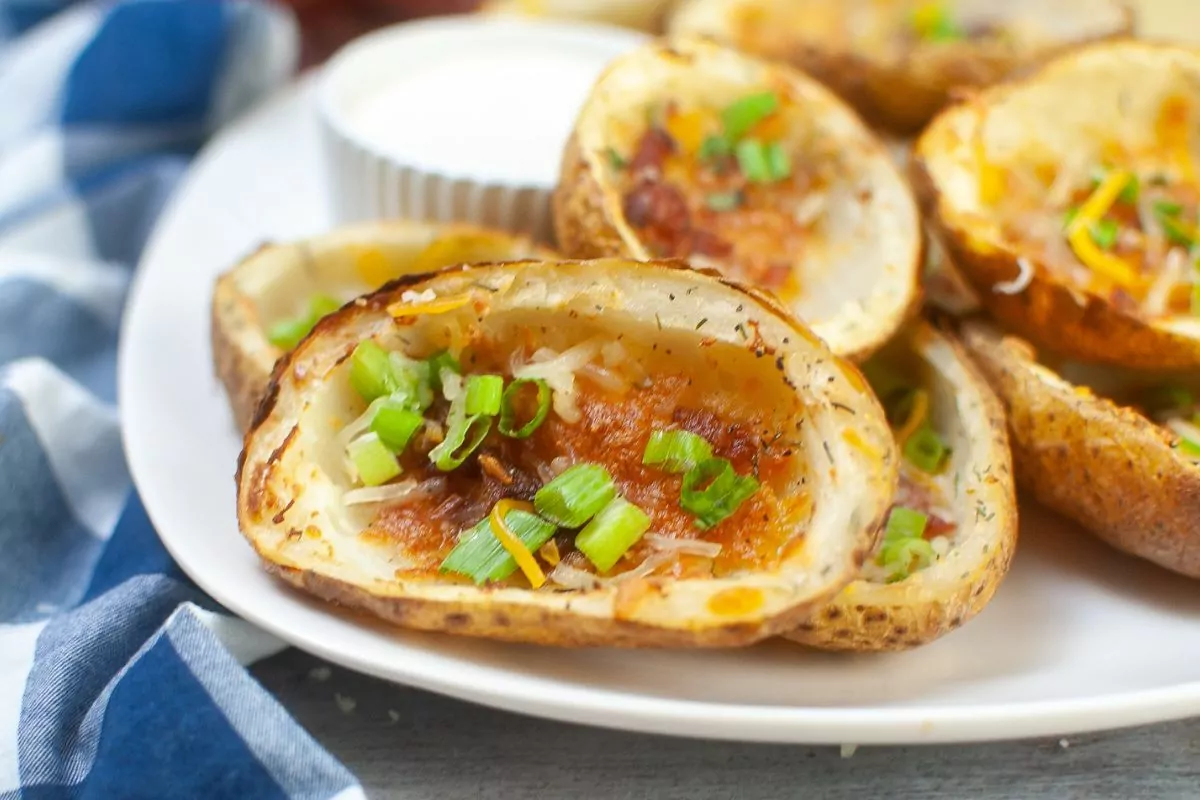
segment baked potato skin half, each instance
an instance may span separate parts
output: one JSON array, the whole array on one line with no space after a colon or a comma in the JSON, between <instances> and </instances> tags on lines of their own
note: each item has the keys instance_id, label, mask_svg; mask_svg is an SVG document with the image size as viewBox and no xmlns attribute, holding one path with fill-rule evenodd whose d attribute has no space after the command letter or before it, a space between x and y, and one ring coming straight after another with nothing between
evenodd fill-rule
<instances>
[{"instance_id":1,"label":"baked potato skin half","mask_svg":"<svg viewBox=\"0 0 1200 800\"><path fill-rule=\"evenodd\" d=\"M1092 45L1064 55L1022 79L995 86L940 113L918 139L911 164L911 179L926 218L951 258L971 284L985 310L1008 329L1039 347L1072 359L1147 370L1186 370L1200 367L1200 336L1161 321L1143 318L1100 295L1056 276L1048 265L999 232L995 223L982 218L958 196L979 177L965 166L971 139L985 116L995 115L994 107L1020 96L1031 98L1040 81L1052 81L1065 91L1068 84L1078 84L1074 91L1087 98L1090 85L1101 80L1088 72L1123 65L1142 74L1172 70L1180 61L1200 63L1200 51L1146 42L1119 41ZM998 285L1013 283L1022 273L1021 259L1027 263L1032 274L1024 288L1014 294L997 290ZM953 197L938 175L954 176L958 187Z\"/></svg>"},{"instance_id":2,"label":"baked potato skin half","mask_svg":"<svg viewBox=\"0 0 1200 800\"><path fill-rule=\"evenodd\" d=\"M552 202L557 246L570 258L628 257L643 260L657 257L649 244L628 220L619 183L607 172L606 150L613 151L605 129L626 130L629 94L621 89L636 83L641 99L660 101L677 98L660 93L652 76L655 69L671 75L672 86L693 86L684 93L710 99L694 87L703 85L705 71L732 73L729 83L745 82L742 94L780 85L792 86L795 104L823 123L812 126L823 140L837 141L847 160L841 187L870 187L870 191L851 191L855 198L829 203L845 215L830 223L841 235L813 236L821 241L808 259L790 252L791 268L802 288L795 298L780 292L791 312L806 320L837 354L859 362L881 347L900 326L920 312L919 272L927 251L918 206L903 172L877 137L854 112L824 86L782 64L769 63L702 40L684 38L658 41L615 61L598 80L565 147L558 184ZM848 256L851 247L874 240L887 244ZM853 228L850 219L870 221L871 229ZM699 263L701 256L694 254L685 258Z\"/></svg>"},{"instance_id":3,"label":"baked potato skin half","mask_svg":"<svg viewBox=\"0 0 1200 800\"><path fill-rule=\"evenodd\" d=\"M1003 405L949 328L919 321L889 347L907 347L928 365L938 385L930 390L953 408L960 427L949 445L967 455L951 465L965 493L954 500L959 539L943 560L896 583L886 584L857 579L786 638L824 650L870 652L907 650L930 643L973 619L991 600L1009 571L1018 541L1018 509Z\"/></svg>"},{"instance_id":4,"label":"baked potato skin half","mask_svg":"<svg viewBox=\"0 0 1200 800\"><path fill-rule=\"evenodd\" d=\"M210 314L210 340L215 373L224 387L235 424L242 433L249 428L281 350L268 341L262 305L279 304L279 297L295 294L301 284L316 292L332 282L338 284L338 295L361 293L350 274L355 270L355 259L365 253L380 254L398 274L430 266L422 257L431 247L456 240L484 242L470 247L480 260L494 261L532 257L551 258L555 253L526 238L463 223L441 224L412 221L393 221L350 226L303 241L265 244L217 278L214 288ZM434 259L433 268L447 265ZM321 279L313 276L320 272L328 273Z\"/></svg>"},{"instance_id":5,"label":"baked potato skin half","mask_svg":"<svg viewBox=\"0 0 1200 800\"><path fill-rule=\"evenodd\" d=\"M964 344L1006 406L1017 482L1041 503L1075 521L1113 547L1189 577L1200 578L1200 468L1176 451L1172 434L1139 414L1074 385L1038 363L1032 346L981 321L969 321L963 327Z\"/></svg>"},{"instance_id":6,"label":"baked potato skin half","mask_svg":"<svg viewBox=\"0 0 1200 800\"><path fill-rule=\"evenodd\" d=\"M1028 259L1034 274L1024 290L1011 294L997 291L996 286L1015 281L1022 271L1016 262L1022 256L1016 249L974 236L971 232L948 221L938 207L937 190L921 155L917 156L912 165L912 180L933 233L973 292L972 296L989 314L1021 337L1079 360L1168 370L1200 367L1200 340L1156 327L1094 294L1075 289L1056 279L1034 259Z\"/></svg>"},{"instance_id":7,"label":"baked potato skin half","mask_svg":"<svg viewBox=\"0 0 1200 800\"><path fill-rule=\"evenodd\" d=\"M890 60L852 46L842 46L826 41L814 43L776 32L777 40L766 41L755 36L753 29L737 22L756 8L782 5L778 2L758 0L685 0L676 9L667 26L671 35L706 35L731 46L766 57L787 62L829 86L856 109L872 127L902 136L917 134L957 93L986 87L1080 44L1132 35L1136 16L1126 2L1105 2L1094 4L1105 7L1113 17L1113 23L1104 33L1052 47L1012 46L974 43L968 40L914 47L903 60Z\"/></svg>"},{"instance_id":8,"label":"baked potato skin half","mask_svg":"<svg viewBox=\"0 0 1200 800\"><path fill-rule=\"evenodd\" d=\"M557 646L676 647L729 647L749 644L795 628L854 577L875 541L897 478L896 457L881 408L856 367L830 353L822 341L758 292L672 262L645 263L609 260L594 262L523 262L448 269L436 274L400 278L323 319L297 348L279 360L245 440L237 471L239 526L267 570L295 587L345 608L359 610L404 628ZM325 407L304 418L315 401L304 389L341 366L358 340L395 327L387 310L409 291L453 294L486 284L491 298L519 297L513 303L557 304L588 324L595 291L607 296L628 291L626 312L655 308L649 328L695 334L693 318L704 314L706 336L696 335L702 349L712 337L737 343L754 361L784 372L795 392L807 392L805 423L800 430L808 448L821 436L833 436L812 458L830 458L830 469L808 473L811 496L827 498L805 529L804 546L772 570L712 579L644 578L588 591L541 592L510 585L478 586L460 582L394 577L404 559L381 558L383 573L372 579L361 565L379 552L361 537L341 538L320 527L320 498L328 495L330 485L304 478L317 472L303 454L315 435L310 425L325 425ZM757 333L750 343L715 329L744 317ZM750 590L756 601L743 608L723 609L712 598ZM844 435L843 413L854 414L856 437ZM656 294L669 291L684 302L659 305Z\"/></svg>"}]
</instances>

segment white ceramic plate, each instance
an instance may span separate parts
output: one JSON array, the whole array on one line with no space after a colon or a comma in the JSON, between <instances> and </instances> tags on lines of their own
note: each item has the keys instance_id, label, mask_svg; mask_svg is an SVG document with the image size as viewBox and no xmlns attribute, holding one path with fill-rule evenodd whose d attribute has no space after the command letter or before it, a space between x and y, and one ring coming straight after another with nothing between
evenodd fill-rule
<instances>
[{"instance_id":1,"label":"white ceramic plate","mask_svg":"<svg viewBox=\"0 0 1200 800\"><path fill-rule=\"evenodd\" d=\"M500 644L391 630L307 599L265 575L235 526L233 473L240 444L210 363L208 304L214 275L265 240L319 232L328 220L310 90L302 86L286 93L212 143L166 212L145 254L126 317L120 362L120 398L129 462L147 508L167 548L195 581L232 610L302 649L352 669L492 706L576 722L682 735L766 741L857 744L979 740L1068 733L1200 714L1200 586L1114 553L1065 525L1026 507L1021 547L1013 570L991 605L967 627L924 649L898 655L849 657L810 653L780 642L731 652L564 650Z\"/></svg>"}]
</instances>

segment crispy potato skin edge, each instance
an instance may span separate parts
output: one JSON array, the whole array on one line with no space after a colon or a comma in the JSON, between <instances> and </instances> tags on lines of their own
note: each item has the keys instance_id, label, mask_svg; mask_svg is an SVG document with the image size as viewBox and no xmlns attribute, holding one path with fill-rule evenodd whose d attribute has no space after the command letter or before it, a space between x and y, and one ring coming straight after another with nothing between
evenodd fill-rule
<instances>
[{"instance_id":1,"label":"crispy potato skin edge","mask_svg":"<svg viewBox=\"0 0 1200 800\"><path fill-rule=\"evenodd\" d=\"M930 55L900 64L886 64L857 52L828 50L811 46L801 46L787 54L775 54L829 86L855 108L870 126L899 136L910 136L917 133L958 94L992 85L1020 72L1033 69L1056 56L1083 45L1130 36L1134 33L1135 17L1133 9L1124 4L1124 25L1109 34L1047 50L1025 57L961 48L949 53ZM748 41L741 46L754 53L754 44Z\"/></svg>"},{"instance_id":2,"label":"crispy potato skin edge","mask_svg":"<svg viewBox=\"0 0 1200 800\"><path fill-rule=\"evenodd\" d=\"M964 343L1008 409L1011 439L1017 483L1044 505L1085 526L1092 534L1115 548L1194 579L1200 576L1200 469L1173 450L1169 434L1140 415L1096 396L1079 394L1071 384L1051 384L1034 369L1033 350L1027 343L976 322L964 326Z\"/></svg>"},{"instance_id":3,"label":"crispy potato skin edge","mask_svg":"<svg viewBox=\"0 0 1200 800\"><path fill-rule=\"evenodd\" d=\"M794 630L853 580L868 553L876 547L886 507L859 532L845 571L809 600L771 617L688 628L641 624L611 616L590 616L528 603L499 602L485 590L476 590L458 600L389 596L307 569L300 569L277 563L245 533L247 525L280 504L265 484L266 464L257 464L254 474L246 474L248 446L255 430L269 420L279 396L279 384L298 354L328 331L333 331L345 317L382 312L405 288L422 282L439 273L405 274L320 321L305 342L276 362L267 386L255 410L238 459L235 481L238 491L238 525L268 572L307 594L326 600L341 608L356 610L403 628L535 644L577 647L665 648L727 648L744 646ZM811 335L768 294L728 279L713 271L692 269L682 262L662 261L659 266L702 274L763 304L766 309L802 336ZM269 464L288 443L284 443L268 460ZM856 369L849 361L843 367Z\"/></svg>"},{"instance_id":4,"label":"crispy potato skin edge","mask_svg":"<svg viewBox=\"0 0 1200 800\"><path fill-rule=\"evenodd\" d=\"M874 601L872 584L858 580L785 638L823 650L865 652L902 651L928 644L968 622L989 603L1009 571L1018 541L1019 520L1004 408L982 373L972 362L959 340L947 330L940 328L938 333L945 338L981 396L990 442L993 473L1003 485L1004 502L996 507L994 522L976 521L970 524L994 524L997 529L994 546L988 547L988 558L975 566L964 578L940 591L935 599L919 600L909 603L883 603Z\"/></svg>"}]
</instances>

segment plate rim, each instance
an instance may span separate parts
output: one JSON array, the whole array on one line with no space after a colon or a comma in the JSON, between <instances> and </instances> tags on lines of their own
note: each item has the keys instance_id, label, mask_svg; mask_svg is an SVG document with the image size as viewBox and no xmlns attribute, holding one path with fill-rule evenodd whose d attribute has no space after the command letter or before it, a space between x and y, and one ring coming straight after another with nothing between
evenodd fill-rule
<instances>
[{"instance_id":1,"label":"plate rim","mask_svg":"<svg viewBox=\"0 0 1200 800\"><path fill-rule=\"evenodd\" d=\"M862 708L762 705L651 697L566 681L564 689L534 691L551 680L480 664L472 659L435 654L417 644L397 643L399 647L502 677L505 691L495 691L495 682L481 688L432 670L413 669L410 661L398 660L385 667L315 639L241 600L180 554L163 521L167 515L157 499L145 491L147 470L152 469L145 451L133 444L135 423L126 408L137 372L129 353L139 310L148 304L142 287L171 224L199 173L219 157L230 142L272 114L299 113L315 103L313 72L294 81L217 134L198 153L156 221L131 280L120 328L117 359L117 401L122 443L133 483L159 540L184 573L222 606L291 645L345 668L472 703L536 717L612 729L700 739L780 743L882 745L987 742L1112 730L1200 716L1200 680L1160 687L1055 700L899 708L877 707ZM350 615L322 608L340 624L358 626ZM283 586L295 598L287 602L304 606L314 602Z\"/></svg>"}]
</instances>

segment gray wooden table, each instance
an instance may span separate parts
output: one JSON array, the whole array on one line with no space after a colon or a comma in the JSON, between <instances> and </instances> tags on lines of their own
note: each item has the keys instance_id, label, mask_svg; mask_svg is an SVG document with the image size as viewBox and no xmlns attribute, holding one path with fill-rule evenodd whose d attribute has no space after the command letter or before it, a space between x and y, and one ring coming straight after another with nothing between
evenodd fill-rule
<instances>
[{"instance_id":1,"label":"gray wooden table","mask_svg":"<svg viewBox=\"0 0 1200 800\"><path fill-rule=\"evenodd\" d=\"M805 797L817 800L990 800L994 798L1042 798L1093 800L1144 798L1200 798L1200 720L1160 725L1103 734L997 744L861 749L846 759L837 747L776 746L686 740L602 730L545 721L479 707L352 673L291 649L256 666L252 672L314 736L360 778L369 798L503 798L652 798L690 800Z\"/></svg>"}]
</instances>

